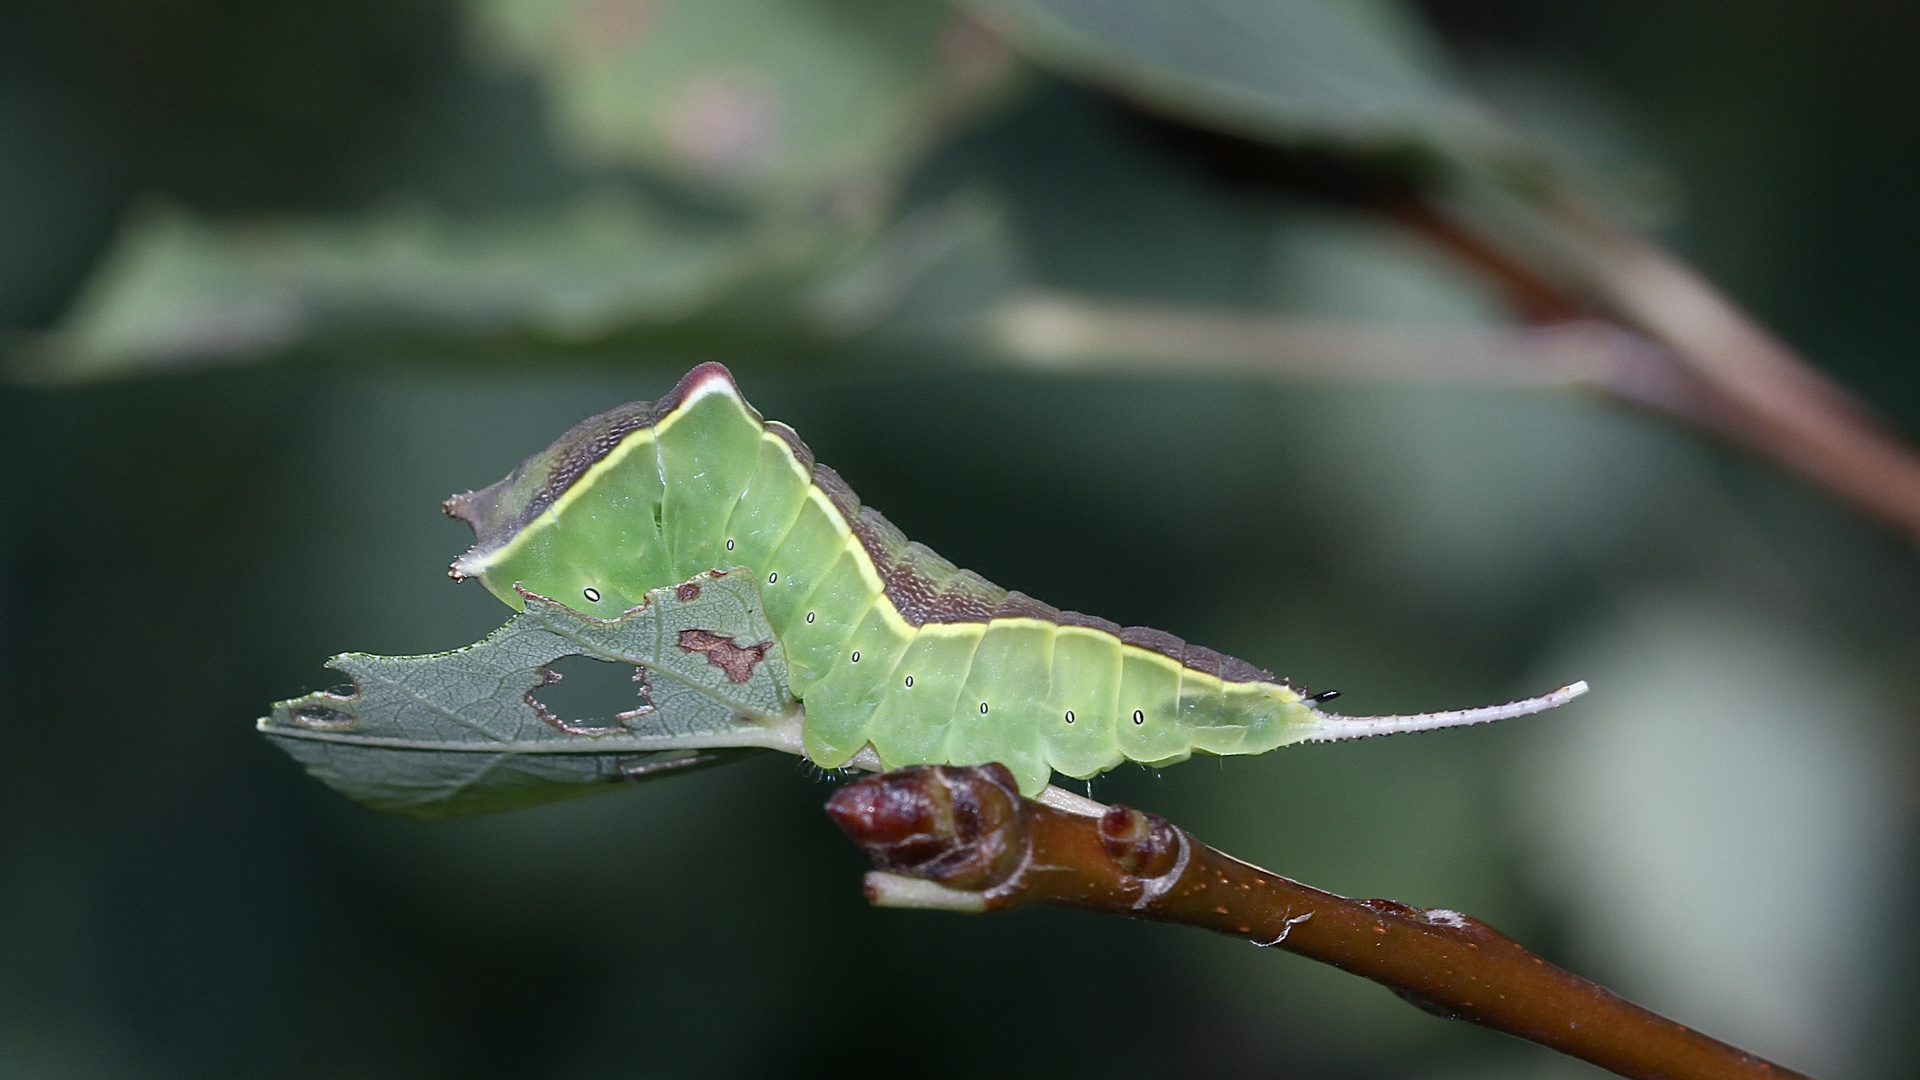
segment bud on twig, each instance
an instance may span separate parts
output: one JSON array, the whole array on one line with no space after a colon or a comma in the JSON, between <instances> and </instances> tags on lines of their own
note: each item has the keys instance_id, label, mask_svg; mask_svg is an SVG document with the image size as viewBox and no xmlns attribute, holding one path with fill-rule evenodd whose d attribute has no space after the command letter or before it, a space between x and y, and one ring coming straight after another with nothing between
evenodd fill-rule
<instances>
[{"instance_id":1,"label":"bud on twig","mask_svg":"<svg viewBox=\"0 0 1920 1080\"><path fill-rule=\"evenodd\" d=\"M1099 833L1103 848L1121 870L1132 877L1159 878L1171 873L1177 867L1180 844L1179 831L1163 818L1116 804L1099 820Z\"/></svg>"},{"instance_id":2,"label":"bud on twig","mask_svg":"<svg viewBox=\"0 0 1920 1080\"><path fill-rule=\"evenodd\" d=\"M1010 880L1026 857L1026 827L1016 780L1004 766L993 764L979 767L915 766L859 780L836 791L825 806L828 814L850 838L862 847L879 870L934 881L956 890L985 891Z\"/></svg>"}]
</instances>

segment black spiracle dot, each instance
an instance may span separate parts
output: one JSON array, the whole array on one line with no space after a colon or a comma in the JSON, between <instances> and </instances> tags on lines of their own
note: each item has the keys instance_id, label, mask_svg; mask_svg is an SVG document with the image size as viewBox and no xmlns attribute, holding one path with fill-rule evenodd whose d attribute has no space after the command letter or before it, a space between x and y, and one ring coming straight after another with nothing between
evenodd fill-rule
<instances>
[{"instance_id":1,"label":"black spiracle dot","mask_svg":"<svg viewBox=\"0 0 1920 1080\"><path fill-rule=\"evenodd\" d=\"M1144 725L1145 719L1143 711L1136 709L1133 713L1133 720L1136 725Z\"/></svg>"},{"instance_id":2,"label":"black spiracle dot","mask_svg":"<svg viewBox=\"0 0 1920 1080\"><path fill-rule=\"evenodd\" d=\"M1075 723L1076 718L1073 710L1066 710L1064 716L1065 722L1070 725Z\"/></svg>"},{"instance_id":3,"label":"black spiracle dot","mask_svg":"<svg viewBox=\"0 0 1920 1080\"><path fill-rule=\"evenodd\" d=\"M914 679L912 675L907 675L904 680L904 684L907 688L911 688L914 684Z\"/></svg>"},{"instance_id":4,"label":"black spiracle dot","mask_svg":"<svg viewBox=\"0 0 1920 1080\"><path fill-rule=\"evenodd\" d=\"M769 574L768 579L769 584L776 583L778 579L778 575L776 571Z\"/></svg>"},{"instance_id":5,"label":"black spiracle dot","mask_svg":"<svg viewBox=\"0 0 1920 1080\"><path fill-rule=\"evenodd\" d=\"M735 540L729 537L725 542L726 550L731 551L735 549Z\"/></svg>"},{"instance_id":6,"label":"black spiracle dot","mask_svg":"<svg viewBox=\"0 0 1920 1080\"><path fill-rule=\"evenodd\" d=\"M861 655L858 650L854 650L851 654L850 659L851 663L857 663L860 661Z\"/></svg>"},{"instance_id":7,"label":"black spiracle dot","mask_svg":"<svg viewBox=\"0 0 1920 1080\"><path fill-rule=\"evenodd\" d=\"M598 590L592 587L587 587L583 589L583 595L588 601L596 603L600 602L602 598Z\"/></svg>"},{"instance_id":8,"label":"black spiracle dot","mask_svg":"<svg viewBox=\"0 0 1920 1080\"><path fill-rule=\"evenodd\" d=\"M809 611L805 617L805 622L811 624L815 622L816 616L816 612Z\"/></svg>"},{"instance_id":9,"label":"black spiracle dot","mask_svg":"<svg viewBox=\"0 0 1920 1080\"><path fill-rule=\"evenodd\" d=\"M986 715L989 711L988 703L982 702L980 705L980 711L982 715Z\"/></svg>"}]
</instances>

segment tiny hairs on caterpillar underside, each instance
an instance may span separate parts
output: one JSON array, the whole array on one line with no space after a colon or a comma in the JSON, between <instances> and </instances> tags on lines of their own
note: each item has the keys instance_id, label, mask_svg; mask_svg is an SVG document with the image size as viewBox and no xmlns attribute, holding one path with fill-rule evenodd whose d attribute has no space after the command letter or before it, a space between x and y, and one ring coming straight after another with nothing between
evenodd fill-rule
<instances>
[{"instance_id":1,"label":"tiny hairs on caterpillar underside","mask_svg":"<svg viewBox=\"0 0 1920 1080\"><path fill-rule=\"evenodd\" d=\"M1324 699L1253 665L1158 631L1065 611L993 584L905 537L814 456L790 427L763 419L744 399L726 367L708 362L693 369L662 400L628 404L582 422L497 484L450 498L445 510L473 526L477 542L451 567L454 578L474 577L515 609L524 604L515 584L589 614L623 611L652 591L718 568L750 567L789 667L790 687L804 704L803 750L820 767L842 767L869 745L882 765L1002 763L1030 796L1046 786L1053 772L1084 779L1129 760L1155 766L1184 760L1194 752L1253 755L1287 744L1477 723L1556 707L1587 689L1582 682L1537 698L1489 708L1393 717L1343 717L1316 708Z\"/></svg>"}]
</instances>

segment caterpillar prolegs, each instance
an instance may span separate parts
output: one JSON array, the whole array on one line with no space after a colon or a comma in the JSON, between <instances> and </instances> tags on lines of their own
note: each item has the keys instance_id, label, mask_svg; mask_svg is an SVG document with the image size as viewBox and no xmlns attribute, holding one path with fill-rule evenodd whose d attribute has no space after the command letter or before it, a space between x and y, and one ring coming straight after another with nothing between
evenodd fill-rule
<instances>
[{"instance_id":1,"label":"caterpillar prolegs","mask_svg":"<svg viewBox=\"0 0 1920 1080\"><path fill-rule=\"evenodd\" d=\"M823 767L841 767L870 744L883 765L1002 763L1032 795L1056 772L1084 779L1129 760L1154 765L1178 762L1194 753L1254 754L1292 743L1477 723L1552 708L1586 690L1580 683L1542 697L1491 708L1400 717L1352 718L1329 714L1287 679L1168 634L1065 611L997 586L911 541L868 506L785 425L766 421L746 403L727 368L709 362L693 369L659 402L628 404L582 422L496 485L450 498L445 509L473 526L477 543L451 566L454 578L476 577L510 606L521 607L515 583L590 615L609 616L640 602L647 591L689 580L708 570L745 566L757 575L765 612L788 662L791 689L806 708L801 737L808 757Z\"/></svg>"}]
</instances>

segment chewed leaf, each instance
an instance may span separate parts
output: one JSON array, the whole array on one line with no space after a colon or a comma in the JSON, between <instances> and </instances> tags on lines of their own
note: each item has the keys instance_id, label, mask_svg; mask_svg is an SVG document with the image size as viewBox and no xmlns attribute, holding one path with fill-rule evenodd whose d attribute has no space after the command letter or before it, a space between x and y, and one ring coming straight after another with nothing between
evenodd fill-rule
<instances>
[{"instance_id":1,"label":"chewed leaf","mask_svg":"<svg viewBox=\"0 0 1920 1080\"><path fill-rule=\"evenodd\" d=\"M650 602L610 620L585 617L562 604L522 589L526 618L574 646L570 652L630 663L683 682L763 725L778 725L795 709L787 685L787 662L761 606L760 594L752 572L743 570L705 573L685 583L648 592Z\"/></svg>"},{"instance_id":2,"label":"chewed leaf","mask_svg":"<svg viewBox=\"0 0 1920 1080\"><path fill-rule=\"evenodd\" d=\"M593 619L545 597L525 593L526 610L479 643L447 653L404 658L345 653L328 664L354 680L353 693L323 692L278 703L258 727L321 780L375 809L426 817L485 812L544 803L606 789L615 784L727 761L751 748L787 746L798 723L798 708L786 686L786 661L760 609L757 589L748 573L710 573L683 585L654 590L643 604L610 619ZM631 664L642 670L647 701L615 718L613 725L580 726L552 714L534 694L550 681L548 665L570 654ZM723 667L711 660L720 642L731 650ZM686 649L689 634L710 648Z\"/></svg>"}]
</instances>

